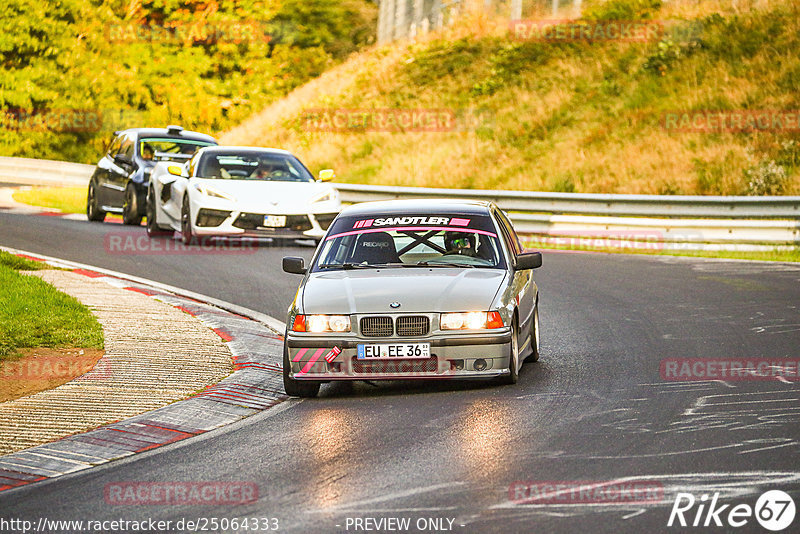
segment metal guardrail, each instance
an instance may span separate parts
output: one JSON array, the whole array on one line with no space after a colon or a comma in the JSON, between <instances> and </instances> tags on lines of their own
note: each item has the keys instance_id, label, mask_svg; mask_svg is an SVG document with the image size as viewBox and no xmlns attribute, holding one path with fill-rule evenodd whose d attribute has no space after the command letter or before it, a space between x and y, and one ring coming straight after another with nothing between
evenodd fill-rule
<instances>
[{"instance_id":1,"label":"metal guardrail","mask_svg":"<svg viewBox=\"0 0 800 534\"><path fill-rule=\"evenodd\" d=\"M59 161L10 157L0 157L0 182L28 185L81 186L87 186L95 166Z\"/></svg>"},{"instance_id":2,"label":"metal guardrail","mask_svg":"<svg viewBox=\"0 0 800 534\"><path fill-rule=\"evenodd\" d=\"M791 218L800 219L800 197L700 196L593 194L486 190L459 190L439 188L391 187L351 184L336 184L346 202L357 202L405 198L452 198L493 201L506 211L563 214L652 217L689 217L734 219L753 218Z\"/></svg>"},{"instance_id":3,"label":"metal guardrail","mask_svg":"<svg viewBox=\"0 0 800 534\"><path fill-rule=\"evenodd\" d=\"M649 243L658 244L658 248L673 248L698 249L710 244L720 245L712 248L753 249L759 246L800 245L800 197L684 196L589 194L405 187L390 187L354 184L336 184L343 201L349 203L394 199L445 198L492 201L508 212L519 233L542 238L531 240L572 247L607 246L613 248L641 248Z\"/></svg>"},{"instance_id":4,"label":"metal guardrail","mask_svg":"<svg viewBox=\"0 0 800 534\"><path fill-rule=\"evenodd\" d=\"M334 184L345 203L395 199L446 198L493 201L509 213L520 233L525 234L533 241L550 242L567 246L601 246L637 248L709 248L748 249L786 245L800 245L800 197L762 197L680 196L589 194L377 186L353 184ZM36 185L87 185L94 166L66 162L20 158L0 157L0 182Z\"/></svg>"}]
</instances>

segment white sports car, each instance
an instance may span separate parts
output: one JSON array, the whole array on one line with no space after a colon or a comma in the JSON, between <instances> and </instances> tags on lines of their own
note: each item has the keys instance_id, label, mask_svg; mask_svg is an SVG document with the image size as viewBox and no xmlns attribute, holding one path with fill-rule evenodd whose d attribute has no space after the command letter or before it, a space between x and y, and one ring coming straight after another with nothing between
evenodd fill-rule
<instances>
[{"instance_id":1,"label":"white sports car","mask_svg":"<svg viewBox=\"0 0 800 534\"><path fill-rule=\"evenodd\" d=\"M152 237L166 232L179 231L185 244L191 244L204 237L240 237L320 240L340 210L341 204L337 190L325 182L334 178L333 170L322 170L317 180L296 157L287 151L267 148L214 146L201 149L184 165L167 162L158 163L152 173L147 198L147 233Z\"/></svg>"}]
</instances>

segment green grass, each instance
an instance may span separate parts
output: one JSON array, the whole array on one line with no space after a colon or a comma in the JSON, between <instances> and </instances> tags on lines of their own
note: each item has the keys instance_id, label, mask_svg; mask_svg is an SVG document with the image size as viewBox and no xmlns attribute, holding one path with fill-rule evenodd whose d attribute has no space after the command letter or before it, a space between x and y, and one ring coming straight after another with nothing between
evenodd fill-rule
<instances>
[{"instance_id":1,"label":"green grass","mask_svg":"<svg viewBox=\"0 0 800 534\"><path fill-rule=\"evenodd\" d=\"M15 201L34 206L52 209L56 209L64 213L84 213L86 207L87 187L37 187L35 188L19 190L13 193L13 197Z\"/></svg>"},{"instance_id":2,"label":"green grass","mask_svg":"<svg viewBox=\"0 0 800 534\"><path fill-rule=\"evenodd\" d=\"M51 269L51 267L45 263L34 261L14 255L5 251L0 250L0 267L6 267L15 270L36 270Z\"/></svg>"},{"instance_id":3,"label":"green grass","mask_svg":"<svg viewBox=\"0 0 800 534\"><path fill-rule=\"evenodd\" d=\"M12 358L19 355L19 349L38 347L59 348L64 347L103 348L103 336L101 326L87 308L74 298L59 291L39 278L18 273L16 269L25 269L32 267L24 260L20 261L9 259L10 254L3 252L0 256L0 287L4 288L0 294L0 360Z\"/></svg>"}]
</instances>

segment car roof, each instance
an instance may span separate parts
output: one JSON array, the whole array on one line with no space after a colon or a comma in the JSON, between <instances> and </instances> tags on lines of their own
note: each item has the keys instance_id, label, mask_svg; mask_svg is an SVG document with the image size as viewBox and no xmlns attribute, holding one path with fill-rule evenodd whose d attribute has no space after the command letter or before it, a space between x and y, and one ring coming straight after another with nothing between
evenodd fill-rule
<instances>
[{"instance_id":1,"label":"car roof","mask_svg":"<svg viewBox=\"0 0 800 534\"><path fill-rule=\"evenodd\" d=\"M232 146L219 145L211 147L204 147L202 150L203 154L216 153L257 153L268 153L288 155L293 155L289 152L281 149L260 147L244 146Z\"/></svg>"},{"instance_id":2,"label":"car roof","mask_svg":"<svg viewBox=\"0 0 800 534\"><path fill-rule=\"evenodd\" d=\"M135 134L139 137L157 137L175 139L185 139L197 141L211 142L217 145L217 141L212 136L198 132L183 130L179 132L169 130L165 128L130 128L117 133Z\"/></svg>"},{"instance_id":3,"label":"car roof","mask_svg":"<svg viewBox=\"0 0 800 534\"><path fill-rule=\"evenodd\" d=\"M458 199L405 199L403 200L396 200L365 202L352 205L345 208L341 211L340 216L400 215L412 213L422 215L440 215L450 213L481 215L489 215L493 206L493 202L485 201L474 201Z\"/></svg>"}]
</instances>

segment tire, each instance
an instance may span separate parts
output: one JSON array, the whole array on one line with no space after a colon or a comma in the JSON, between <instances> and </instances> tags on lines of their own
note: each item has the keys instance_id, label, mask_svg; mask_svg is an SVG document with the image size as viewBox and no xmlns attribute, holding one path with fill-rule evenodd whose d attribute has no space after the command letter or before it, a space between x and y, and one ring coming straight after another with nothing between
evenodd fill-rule
<instances>
[{"instance_id":1,"label":"tire","mask_svg":"<svg viewBox=\"0 0 800 534\"><path fill-rule=\"evenodd\" d=\"M530 337L531 348L532 350L531 354L526 357L525 362L537 362L540 356L539 337L540 328L539 327L539 316L538 301L537 301L534 308L534 317L532 323Z\"/></svg>"},{"instance_id":2,"label":"tire","mask_svg":"<svg viewBox=\"0 0 800 534\"><path fill-rule=\"evenodd\" d=\"M123 224L135 226L141 225L143 217L139 213L139 202L138 195L133 184L129 183L125 190L125 197L123 207Z\"/></svg>"},{"instance_id":3,"label":"tire","mask_svg":"<svg viewBox=\"0 0 800 534\"><path fill-rule=\"evenodd\" d=\"M517 383L519 375L518 365L520 353L519 355L518 323L516 318L515 318L512 324L512 330L511 351L509 365L509 374L505 375L500 378L501 383L509 385Z\"/></svg>"},{"instance_id":4,"label":"tire","mask_svg":"<svg viewBox=\"0 0 800 534\"><path fill-rule=\"evenodd\" d=\"M292 379L289 375L290 369L290 365L288 353L288 348L284 345L283 368L283 378L284 388L287 395L295 397L310 398L316 397L320 388L320 382L314 381L300 381Z\"/></svg>"},{"instance_id":5,"label":"tire","mask_svg":"<svg viewBox=\"0 0 800 534\"><path fill-rule=\"evenodd\" d=\"M95 188L96 188L95 182L92 180L89 185L87 196L87 205L86 212L88 220L94 222L103 222L106 217L106 212L100 209L96 196Z\"/></svg>"},{"instance_id":6,"label":"tire","mask_svg":"<svg viewBox=\"0 0 800 534\"><path fill-rule=\"evenodd\" d=\"M147 196L146 205L146 229L148 236L152 238L154 237L165 236L171 234L172 230L161 226L157 224L156 219L155 204L154 193L151 188Z\"/></svg>"},{"instance_id":7,"label":"tire","mask_svg":"<svg viewBox=\"0 0 800 534\"><path fill-rule=\"evenodd\" d=\"M181 224L182 242L188 246L194 244L195 238L192 231L191 222L191 213L188 195L188 192L186 192L183 199L181 215Z\"/></svg>"}]
</instances>

